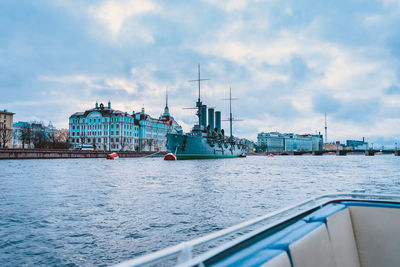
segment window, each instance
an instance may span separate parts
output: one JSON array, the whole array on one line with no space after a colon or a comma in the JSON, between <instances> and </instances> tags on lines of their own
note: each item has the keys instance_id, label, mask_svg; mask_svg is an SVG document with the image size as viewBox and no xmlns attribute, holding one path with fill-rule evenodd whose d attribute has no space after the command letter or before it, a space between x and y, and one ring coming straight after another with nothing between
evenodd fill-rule
<instances>
[{"instance_id":1,"label":"window","mask_svg":"<svg viewBox=\"0 0 400 267\"><path fill-rule=\"evenodd\" d=\"M119 142L119 138L116 138L116 142Z\"/></svg>"},{"instance_id":2,"label":"window","mask_svg":"<svg viewBox=\"0 0 400 267\"><path fill-rule=\"evenodd\" d=\"M74 133L73 131L72 136L75 136L75 132Z\"/></svg>"},{"instance_id":3,"label":"window","mask_svg":"<svg viewBox=\"0 0 400 267\"><path fill-rule=\"evenodd\" d=\"M75 130L75 126L73 124L72 129Z\"/></svg>"},{"instance_id":4,"label":"window","mask_svg":"<svg viewBox=\"0 0 400 267\"><path fill-rule=\"evenodd\" d=\"M111 131L111 135L114 135L114 133L115 132Z\"/></svg>"},{"instance_id":5,"label":"window","mask_svg":"<svg viewBox=\"0 0 400 267\"><path fill-rule=\"evenodd\" d=\"M116 131L116 135L119 135L119 131Z\"/></svg>"},{"instance_id":6,"label":"window","mask_svg":"<svg viewBox=\"0 0 400 267\"><path fill-rule=\"evenodd\" d=\"M116 124L116 128L119 129L119 124Z\"/></svg>"},{"instance_id":7,"label":"window","mask_svg":"<svg viewBox=\"0 0 400 267\"><path fill-rule=\"evenodd\" d=\"M101 138L98 138L98 142L100 143L101 142Z\"/></svg>"},{"instance_id":8,"label":"window","mask_svg":"<svg viewBox=\"0 0 400 267\"><path fill-rule=\"evenodd\" d=\"M91 119L89 119L90 124L91 123Z\"/></svg>"},{"instance_id":9,"label":"window","mask_svg":"<svg viewBox=\"0 0 400 267\"><path fill-rule=\"evenodd\" d=\"M91 141L91 138L88 138L88 143L92 142Z\"/></svg>"}]
</instances>

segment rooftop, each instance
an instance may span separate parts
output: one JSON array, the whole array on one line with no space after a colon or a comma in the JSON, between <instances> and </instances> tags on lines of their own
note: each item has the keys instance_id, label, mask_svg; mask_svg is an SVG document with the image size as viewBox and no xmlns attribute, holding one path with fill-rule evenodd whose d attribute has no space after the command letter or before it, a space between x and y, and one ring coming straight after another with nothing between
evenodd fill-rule
<instances>
[{"instance_id":1,"label":"rooftop","mask_svg":"<svg viewBox=\"0 0 400 267\"><path fill-rule=\"evenodd\" d=\"M0 113L3 114L14 115L15 113L10 112L6 109L2 110L0 110Z\"/></svg>"}]
</instances>

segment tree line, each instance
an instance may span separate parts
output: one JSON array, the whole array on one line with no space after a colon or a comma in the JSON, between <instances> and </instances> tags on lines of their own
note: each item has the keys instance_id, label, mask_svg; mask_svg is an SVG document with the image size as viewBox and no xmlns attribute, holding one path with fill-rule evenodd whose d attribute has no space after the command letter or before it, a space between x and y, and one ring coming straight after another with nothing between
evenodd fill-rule
<instances>
[{"instance_id":1,"label":"tree line","mask_svg":"<svg viewBox=\"0 0 400 267\"><path fill-rule=\"evenodd\" d=\"M25 123L14 130L14 135L12 129L8 129L4 127L0 128L0 142L2 145L2 147L6 147L6 145L13 137L19 141L22 145L22 148L49 149L67 149L70 147L69 140L69 131L65 129L56 130L55 128L49 126L45 126L43 122L35 122Z\"/></svg>"}]
</instances>

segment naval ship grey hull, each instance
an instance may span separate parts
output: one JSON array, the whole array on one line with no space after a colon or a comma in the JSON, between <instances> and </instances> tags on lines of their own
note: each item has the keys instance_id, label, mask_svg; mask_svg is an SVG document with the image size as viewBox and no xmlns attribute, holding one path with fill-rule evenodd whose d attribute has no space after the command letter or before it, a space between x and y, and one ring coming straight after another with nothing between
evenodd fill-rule
<instances>
[{"instance_id":1,"label":"naval ship grey hull","mask_svg":"<svg viewBox=\"0 0 400 267\"><path fill-rule=\"evenodd\" d=\"M168 146L168 150L170 153L174 153L178 160L189 159L207 159L226 158L245 157L245 145L234 143L236 142L223 141L223 140L210 137L204 135L186 134L167 134Z\"/></svg>"}]
</instances>

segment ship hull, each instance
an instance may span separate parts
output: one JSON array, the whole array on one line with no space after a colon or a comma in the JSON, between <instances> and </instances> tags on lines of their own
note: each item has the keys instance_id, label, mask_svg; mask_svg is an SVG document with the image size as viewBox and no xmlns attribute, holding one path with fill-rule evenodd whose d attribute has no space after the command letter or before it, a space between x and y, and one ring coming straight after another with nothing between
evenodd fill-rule
<instances>
[{"instance_id":1,"label":"ship hull","mask_svg":"<svg viewBox=\"0 0 400 267\"><path fill-rule=\"evenodd\" d=\"M245 157L245 146L240 144L236 144L220 140L213 139L198 135L182 134L167 134L168 144L168 151L175 154L178 160L193 159L211 159L228 158Z\"/></svg>"}]
</instances>

